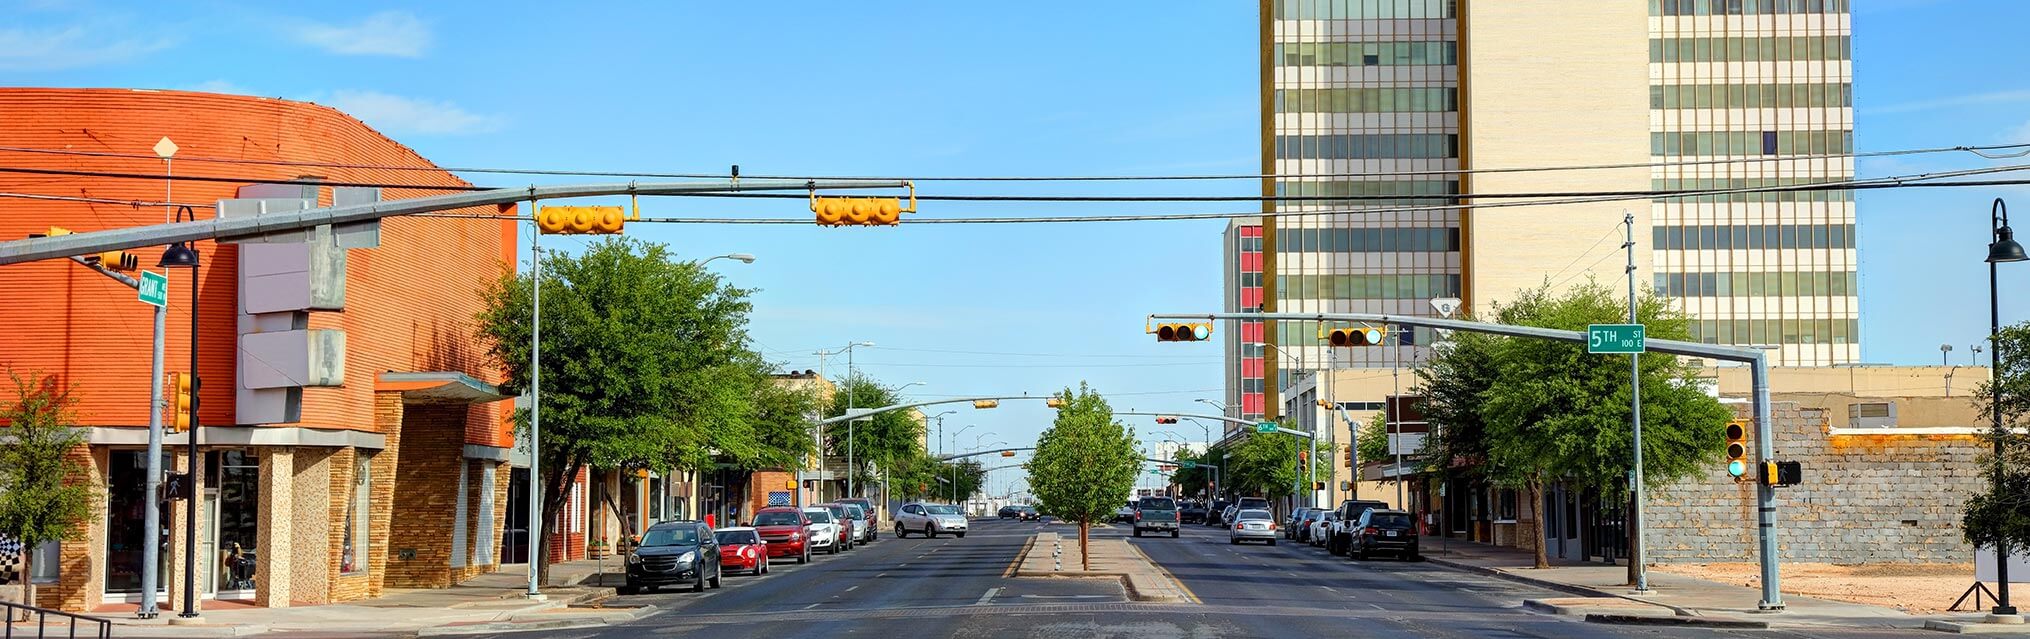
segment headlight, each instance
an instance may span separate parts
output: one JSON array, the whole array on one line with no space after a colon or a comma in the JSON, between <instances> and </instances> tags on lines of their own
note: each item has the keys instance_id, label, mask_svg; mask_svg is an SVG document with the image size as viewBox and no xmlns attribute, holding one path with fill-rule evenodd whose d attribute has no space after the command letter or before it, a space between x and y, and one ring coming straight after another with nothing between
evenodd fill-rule
<instances>
[{"instance_id":1,"label":"headlight","mask_svg":"<svg viewBox=\"0 0 2030 639\"><path fill-rule=\"evenodd\" d=\"M625 562L630 565L636 565L640 564L642 560L637 554L630 553L625 556Z\"/></svg>"},{"instance_id":2,"label":"headlight","mask_svg":"<svg viewBox=\"0 0 2030 639\"><path fill-rule=\"evenodd\" d=\"M686 564L691 563L696 560L698 554L694 551L690 551L678 556L677 560L679 564Z\"/></svg>"}]
</instances>

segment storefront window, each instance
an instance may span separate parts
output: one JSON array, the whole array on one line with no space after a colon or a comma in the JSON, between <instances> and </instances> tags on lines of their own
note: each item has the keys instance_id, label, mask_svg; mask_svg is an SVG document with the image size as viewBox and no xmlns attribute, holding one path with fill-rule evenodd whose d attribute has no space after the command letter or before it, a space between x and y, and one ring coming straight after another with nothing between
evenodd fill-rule
<instances>
[{"instance_id":1,"label":"storefront window","mask_svg":"<svg viewBox=\"0 0 2030 639\"><path fill-rule=\"evenodd\" d=\"M217 591L252 591L255 587L256 550L259 515L258 489L259 475L258 458L250 451L230 450L207 453L206 475L216 487L215 534L219 555L215 566Z\"/></svg>"},{"instance_id":2,"label":"storefront window","mask_svg":"<svg viewBox=\"0 0 2030 639\"><path fill-rule=\"evenodd\" d=\"M109 452L106 519L107 523L105 577L105 592L110 593L139 593L141 588L141 571L144 552L145 484L147 480L145 451L116 450ZM167 543L171 520L166 504L157 504L160 509L161 536L154 542L158 544L158 568L166 567L168 555ZM160 466L166 469L172 467L169 455L164 453ZM158 588L166 588L166 584L158 584ZM158 569L158 575L167 573Z\"/></svg>"}]
</instances>

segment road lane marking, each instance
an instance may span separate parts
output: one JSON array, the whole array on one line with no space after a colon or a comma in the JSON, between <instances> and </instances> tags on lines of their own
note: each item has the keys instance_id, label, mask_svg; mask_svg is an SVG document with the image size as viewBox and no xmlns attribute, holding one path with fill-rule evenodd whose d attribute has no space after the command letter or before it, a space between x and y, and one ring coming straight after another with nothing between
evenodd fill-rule
<instances>
[{"instance_id":1,"label":"road lane marking","mask_svg":"<svg viewBox=\"0 0 2030 639\"><path fill-rule=\"evenodd\" d=\"M820 606L824 603L823 602L815 603L810 605L803 608L803 610L810 610Z\"/></svg>"},{"instance_id":2,"label":"road lane marking","mask_svg":"<svg viewBox=\"0 0 2030 639\"><path fill-rule=\"evenodd\" d=\"M1003 588L998 587L987 589L983 596L973 605L988 605L992 600Z\"/></svg>"},{"instance_id":3,"label":"road lane marking","mask_svg":"<svg viewBox=\"0 0 2030 639\"><path fill-rule=\"evenodd\" d=\"M1320 585L1320 587L1327 591L1336 593L1336 590L1328 586Z\"/></svg>"},{"instance_id":4,"label":"road lane marking","mask_svg":"<svg viewBox=\"0 0 2030 639\"><path fill-rule=\"evenodd\" d=\"M880 573L875 576L875 578L880 578L885 577L889 574L884 572L885 573Z\"/></svg>"},{"instance_id":5,"label":"road lane marking","mask_svg":"<svg viewBox=\"0 0 2030 639\"><path fill-rule=\"evenodd\" d=\"M855 585L846 589L845 592L852 592L860 587L859 585Z\"/></svg>"}]
</instances>

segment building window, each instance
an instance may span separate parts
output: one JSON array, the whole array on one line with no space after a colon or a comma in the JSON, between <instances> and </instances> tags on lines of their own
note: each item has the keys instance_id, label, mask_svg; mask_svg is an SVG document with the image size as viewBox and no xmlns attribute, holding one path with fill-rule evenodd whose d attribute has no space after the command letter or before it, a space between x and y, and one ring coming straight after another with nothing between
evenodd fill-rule
<instances>
[{"instance_id":1,"label":"building window","mask_svg":"<svg viewBox=\"0 0 2030 639\"><path fill-rule=\"evenodd\" d=\"M357 573L367 569L368 533L371 480L371 455L361 455L355 462L353 487L345 521L345 533L341 544L341 573Z\"/></svg>"},{"instance_id":2,"label":"building window","mask_svg":"<svg viewBox=\"0 0 2030 639\"><path fill-rule=\"evenodd\" d=\"M1280 89L1275 92L1274 107L1278 113L1375 113L1398 112L1450 112L1458 110L1457 87L1412 87L1408 88L1324 88Z\"/></svg>"},{"instance_id":3,"label":"building window","mask_svg":"<svg viewBox=\"0 0 2030 639\"><path fill-rule=\"evenodd\" d=\"M56 583L59 578L61 557L60 548L60 542L50 541L38 545L33 552L32 571L29 578L32 583Z\"/></svg>"}]
</instances>

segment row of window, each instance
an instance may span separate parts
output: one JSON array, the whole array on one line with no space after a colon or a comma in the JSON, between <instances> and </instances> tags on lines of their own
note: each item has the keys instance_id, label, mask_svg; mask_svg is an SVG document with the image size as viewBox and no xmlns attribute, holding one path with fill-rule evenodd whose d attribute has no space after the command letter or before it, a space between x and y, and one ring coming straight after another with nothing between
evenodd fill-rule
<instances>
[{"instance_id":1,"label":"row of window","mask_svg":"<svg viewBox=\"0 0 2030 639\"><path fill-rule=\"evenodd\" d=\"M1276 182L1276 194L1280 197L1361 197L1378 199L1362 200L1360 204L1399 203L1403 202L1429 204L1457 201L1451 197L1459 194L1459 182L1455 180L1376 180L1358 181L1331 180L1323 181Z\"/></svg>"},{"instance_id":2,"label":"row of window","mask_svg":"<svg viewBox=\"0 0 2030 639\"><path fill-rule=\"evenodd\" d=\"M1649 7L1651 16L1808 14L1827 13L1845 13L1849 11L1848 0L1650 0Z\"/></svg>"},{"instance_id":3,"label":"row of window","mask_svg":"<svg viewBox=\"0 0 2030 639\"><path fill-rule=\"evenodd\" d=\"M1455 228L1302 228L1282 230L1279 234L1279 252L1436 252L1460 250L1460 230Z\"/></svg>"},{"instance_id":4,"label":"row of window","mask_svg":"<svg viewBox=\"0 0 2030 639\"><path fill-rule=\"evenodd\" d=\"M1276 91L1274 98L1276 113L1379 113L1402 112L1451 112L1459 110L1457 87L1423 87L1419 88L1354 88L1286 89Z\"/></svg>"},{"instance_id":5,"label":"row of window","mask_svg":"<svg viewBox=\"0 0 2030 639\"><path fill-rule=\"evenodd\" d=\"M1457 0L1274 0L1272 4L1272 18L1282 20L1373 19L1424 19L1456 17Z\"/></svg>"},{"instance_id":6,"label":"row of window","mask_svg":"<svg viewBox=\"0 0 2030 639\"><path fill-rule=\"evenodd\" d=\"M1274 58L1283 66L1417 66L1457 64L1457 44L1452 41L1407 41L1403 42L1330 42L1277 44L1274 48Z\"/></svg>"},{"instance_id":7,"label":"row of window","mask_svg":"<svg viewBox=\"0 0 2030 639\"><path fill-rule=\"evenodd\" d=\"M1823 36L1763 36L1656 38L1650 40L1650 63L1701 62L1796 61L1850 60L1850 36Z\"/></svg>"},{"instance_id":8,"label":"row of window","mask_svg":"<svg viewBox=\"0 0 2030 639\"><path fill-rule=\"evenodd\" d=\"M1277 135L1275 152L1278 159L1378 159L1384 158L1445 159L1458 157L1458 136L1454 134L1336 134L1332 135Z\"/></svg>"},{"instance_id":9,"label":"row of window","mask_svg":"<svg viewBox=\"0 0 2030 639\"><path fill-rule=\"evenodd\" d=\"M1285 274L1278 277L1278 299L1424 299L1458 296L1460 291L1460 276L1455 274Z\"/></svg>"},{"instance_id":10,"label":"row of window","mask_svg":"<svg viewBox=\"0 0 2030 639\"><path fill-rule=\"evenodd\" d=\"M1672 297L1750 297L1773 296L1842 296L1858 294L1857 274L1851 271L1825 272L1793 272L1656 273L1655 278L1656 290L1661 294Z\"/></svg>"},{"instance_id":11,"label":"row of window","mask_svg":"<svg viewBox=\"0 0 2030 639\"><path fill-rule=\"evenodd\" d=\"M1747 320L1696 320L1689 322L1689 328L1695 341L1707 343L1740 344L1856 344L1859 334L1858 319L1751 319Z\"/></svg>"},{"instance_id":12,"label":"row of window","mask_svg":"<svg viewBox=\"0 0 2030 639\"><path fill-rule=\"evenodd\" d=\"M1797 190L1741 192L1692 196L1660 197L1660 201L1679 203L1757 203L1780 202L1854 202L1854 191L1846 189L1829 190ZM1731 190L1819 183L1832 180L1832 178L1670 178L1652 180L1652 189L1678 191Z\"/></svg>"},{"instance_id":13,"label":"row of window","mask_svg":"<svg viewBox=\"0 0 2030 639\"><path fill-rule=\"evenodd\" d=\"M1654 248L1661 250L1805 249L1847 249L1855 247L1854 224L1781 224L1777 225L1710 225L1658 226L1653 228Z\"/></svg>"},{"instance_id":14,"label":"row of window","mask_svg":"<svg viewBox=\"0 0 2030 639\"><path fill-rule=\"evenodd\" d=\"M1652 109L1835 107L1852 107L1851 87L1850 83L1769 83L1765 84L1710 84L1654 85L1650 86L1650 105Z\"/></svg>"},{"instance_id":15,"label":"row of window","mask_svg":"<svg viewBox=\"0 0 2030 639\"><path fill-rule=\"evenodd\" d=\"M1653 155L1683 156L1809 155L1840 155L1852 153L1852 130L1816 130L1811 131L1715 131L1693 132L1655 132L1651 134Z\"/></svg>"}]
</instances>

